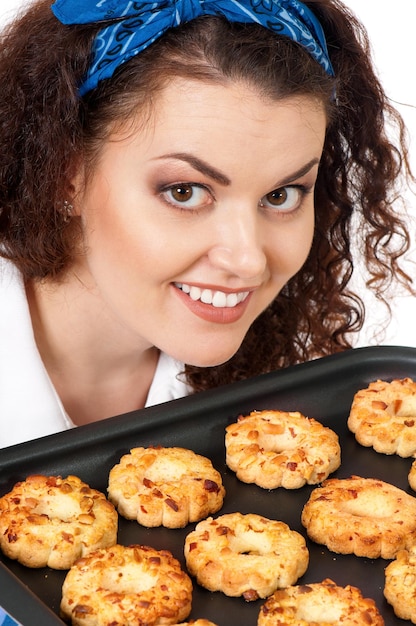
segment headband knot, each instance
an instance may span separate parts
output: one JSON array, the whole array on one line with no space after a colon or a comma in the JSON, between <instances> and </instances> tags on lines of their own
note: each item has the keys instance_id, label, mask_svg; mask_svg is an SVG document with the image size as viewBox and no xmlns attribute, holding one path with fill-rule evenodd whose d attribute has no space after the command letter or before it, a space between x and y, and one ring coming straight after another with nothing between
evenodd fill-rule
<instances>
[{"instance_id":1,"label":"headband knot","mask_svg":"<svg viewBox=\"0 0 416 626\"><path fill-rule=\"evenodd\" d=\"M56 0L51 9L59 21L66 25L99 23L103 21L103 28L96 36L93 52L93 61L80 88L80 95L84 95L97 86L100 81L111 77L118 67L145 49L160 37L169 29L204 15L222 16L231 22L248 23L257 23L270 30L299 43L324 69L330 75L334 74L328 53L324 33L320 23L308 7L297 0L161 0L157 1L109 0Z\"/></svg>"}]
</instances>

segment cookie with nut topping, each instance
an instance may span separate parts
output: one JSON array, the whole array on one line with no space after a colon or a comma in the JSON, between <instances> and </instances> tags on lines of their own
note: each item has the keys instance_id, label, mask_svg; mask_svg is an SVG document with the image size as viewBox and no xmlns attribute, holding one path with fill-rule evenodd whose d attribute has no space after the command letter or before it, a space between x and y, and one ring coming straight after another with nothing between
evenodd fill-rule
<instances>
[{"instance_id":1,"label":"cookie with nut topping","mask_svg":"<svg viewBox=\"0 0 416 626\"><path fill-rule=\"evenodd\" d=\"M64 618L70 620L73 626L88 626L135 625L157 626L178 623L187 618L191 611L192 601L192 583L190 577L182 569L178 560L167 550L157 550L148 546L139 545L123 546L118 544L110 548L98 550L79 560L71 567L64 581L62 590L61 613Z\"/></svg>"},{"instance_id":2,"label":"cookie with nut topping","mask_svg":"<svg viewBox=\"0 0 416 626\"><path fill-rule=\"evenodd\" d=\"M375 451L389 455L396 454L404 458L416 456L416 382L409 378L394 379L390 382L379 380L370 383L366 389L360 389L354 396L347 423L350 431L354 433L356 440L363 446L372 447Z\"/></svg>"},{"instance_id":3,"label":"cookie with nut topping","mask_svg":"<svg viewBox=\"0 0 416 626\"><path fill-rule=\"evenodd\" d=\"M4 554L28 567L38 568L47 566L54 569L69 569L75 560L99 548L111 546L117 542L118 516L114 506L109 502L104 494L92 488L77 477L71 475L65 478L56 476L32 475L15 485L11 491L0 498L0 547Z\"/></svg>"},{"instance_id":4,"label":"cookie with nut topping","mask_svg":"<svg viewBox=\"0 0 416 626\"><path fill-rule=\"evenodd\" d=\"M175 447L137 447L122 457L119 463L112 468L109 475L108 496L122 516L128 519L134 519L143 526L150 527L164 526L168 528L181 528L192 522L198 521L216 512L222 507L225 491L220 473L215 469L209 459L185 448Z\"/></svg>"}]
</instances>

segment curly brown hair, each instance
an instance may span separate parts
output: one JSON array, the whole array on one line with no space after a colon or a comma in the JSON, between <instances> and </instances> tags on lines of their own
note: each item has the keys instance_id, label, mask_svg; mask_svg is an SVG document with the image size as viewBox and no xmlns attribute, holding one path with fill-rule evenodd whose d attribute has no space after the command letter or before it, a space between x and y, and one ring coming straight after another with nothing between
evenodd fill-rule
<instances>
[{"instance_id":1,"label":"curly brown hair","mask_svg":"<svg viewBox=\"0 0 416 626\"><path fill-rule=\"evenodd\" d=\"M92 171L101 147L115 127L151 112L152 103L171 78L179 76L225 84L233 80L245 81L265 97L277 100L296 95L309 95L324 102L328 115L328 128L316 186L316 219L314 240L306 263L250 328L241 347L229 362L213 368L186 367L187 379L194 390L207 389L351 347L349 334L362 328L365 308L359 296L348 289L354 266L351 239L359 233L362 257L368 276L367 285L383 300L392 281L411 282L398 263L410 244L404 221L393 210L398 195L397 182L403 173L410 177L403 120L387 99L371 62L370 45L364 28L339 0L306 0L323 26L336 79L327 74L300 45L254 24L231 24L221 18L203 17L169 31L145 51L119 68L113 78L105 81L81 99L77 89L89 65L93 39L102 25L64 26L51 13L49 0L40 0L4 31L0 52L0 253L14 262L26 280L59 280L70 266L83 234L77 217L68 221L62 209L63 200L71 198L71 179L76 166L82 159ZM392 124L399 130L396 146L389 137L386 124Z\"/></svg>"}]
</instances>

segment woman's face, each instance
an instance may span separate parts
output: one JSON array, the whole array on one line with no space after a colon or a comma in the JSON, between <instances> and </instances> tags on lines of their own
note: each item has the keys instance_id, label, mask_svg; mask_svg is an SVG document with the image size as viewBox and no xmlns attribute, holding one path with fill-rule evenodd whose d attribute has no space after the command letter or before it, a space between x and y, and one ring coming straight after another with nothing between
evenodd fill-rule
<instances>
[{"instance_id":1,"label":"woman's face","mask_svg":"<svg viewBox=\"0 0 416 626\"><path fill-rule=\"evenodd\" d=\"M226 361L237 351L249 327L303 264L310 249L314 228L313 190L324 141L326 122L324 107L311 98L301 97L276 102L260 97L246 86L238 83L222 86L175 78L164 90L155 104L150 122L136 131L113 134L103 147L93 173L77 198L75 207L82 217L86 245L77 267L83 282L101 301L102 309L112 322L131 334L132 345L154 345L181 361L200 366L212 366Z\"/></svg>"}]
</instances>

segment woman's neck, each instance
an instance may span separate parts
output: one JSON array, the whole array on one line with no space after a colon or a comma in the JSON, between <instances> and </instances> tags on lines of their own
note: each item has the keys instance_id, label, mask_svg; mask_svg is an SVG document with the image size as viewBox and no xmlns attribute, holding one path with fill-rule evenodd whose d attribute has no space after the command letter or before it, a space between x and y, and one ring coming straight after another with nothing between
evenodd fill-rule
<instances>
[{"instance_id":1,"label":"woman's neck","mask_svg":"<svg viewBox=\"0 0 416 626\"><path fill-rule=\"evenodd\" d=\"M45 282L28 285L26 290L35 338L43 363L67 413L75 424L80 425L144 407L157 364L159 350L132 335L103 312L101 301L72 274L65 282L57 284Z\"/></svg>"}]
</instances>

